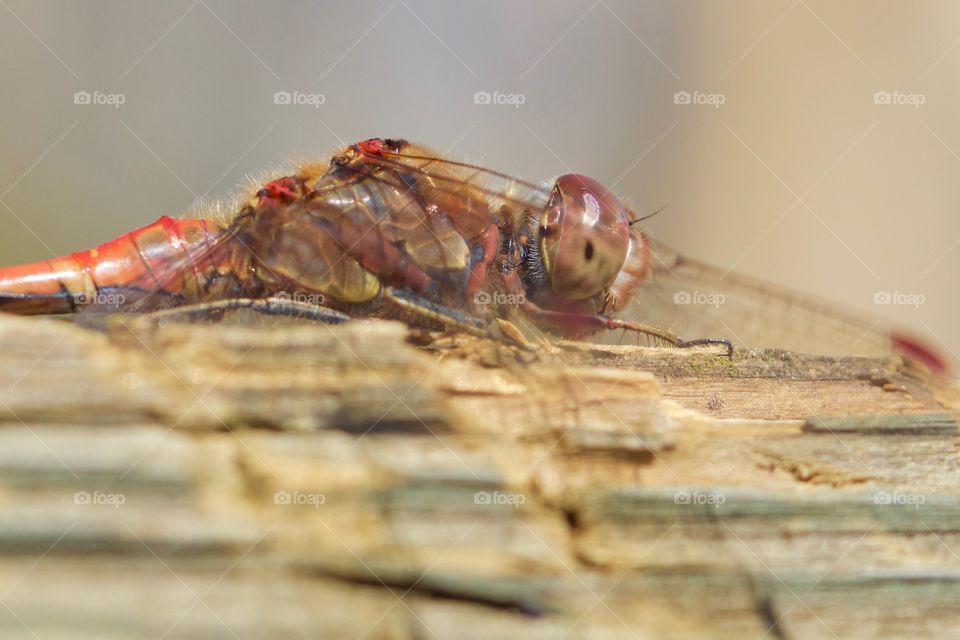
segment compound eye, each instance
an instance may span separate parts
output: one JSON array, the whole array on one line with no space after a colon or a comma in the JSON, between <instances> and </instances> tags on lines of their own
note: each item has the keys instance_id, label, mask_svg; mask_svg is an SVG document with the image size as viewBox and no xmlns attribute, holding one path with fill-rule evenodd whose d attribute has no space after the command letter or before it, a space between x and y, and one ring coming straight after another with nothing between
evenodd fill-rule
<instances>
[{"instance_id":1,"label":"compound eye","mask_svg":"<svg viewBox=\"0 0 960 640\"><path fill-rule=\"evenodd\" d=\"M624 264L629 244L629 215L617 198L595 180L578 174L566 174L557 179L545 212L541 220L541 250L547 275L554 293L570 300L582 300L594 296L612 284Z\"/></svg>"}]
</instances>

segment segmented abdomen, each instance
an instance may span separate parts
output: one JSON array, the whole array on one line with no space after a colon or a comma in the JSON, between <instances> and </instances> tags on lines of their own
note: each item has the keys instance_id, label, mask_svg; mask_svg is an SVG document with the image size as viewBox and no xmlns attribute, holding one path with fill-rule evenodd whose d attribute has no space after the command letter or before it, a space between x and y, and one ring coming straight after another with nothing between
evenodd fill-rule
<instances>
[{"instance_id":1,"label":"segmented abdomen","mask_svg":"<svg viewBox=\"0 0 960 640\"><path fill-rule=\"evenodd\" d=\"M0 269L0 311L27 314L69 313L84 305L120 307L137 301L146 303L144 309L160 307L171 297L187 302L197 299L206 283L206 274L213 258L210 249L222 231L204 219L175 219L165 216L151 224L91 249L44 261ZM150 297L155 297L156 304L149 304Z\"/></svg>"}]
</instances>

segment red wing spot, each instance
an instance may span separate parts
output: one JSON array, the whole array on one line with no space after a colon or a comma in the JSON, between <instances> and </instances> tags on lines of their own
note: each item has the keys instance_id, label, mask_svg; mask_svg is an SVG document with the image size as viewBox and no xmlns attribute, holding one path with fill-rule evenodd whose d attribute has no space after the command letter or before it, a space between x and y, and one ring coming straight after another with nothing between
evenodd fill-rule
<instances>
[{"instance_id":1,"label":"red wing spot","mask_svg":"<svg viewBox=\"0 0 960 640\"><path fill-rule=\"evenodd\" d=\"M383 150L383 141L378 138L372 138L357 144L356 147L363 153L369 155L380 155Z\"/></svg>"},{"instance_id":2,"label":"red wing spot","mask_svg":"<svg viewBox=\"0 0 960 640\"><path fill-rule=\"evenodd\" d=\"M293 177L287 176L267 183L257 194L264 205L264 201L277 201L283 203L288 203L296 200L299 196L296 182Z\"/></svg>"},{"instance_id":3,"label":"red wing spot","mask_svg":"<svg viewBox=\"0 0 960 640\"><path fill-rule=\"evenodd\" d=\"M918 340L910 336L899 333L893 333L890 337L894 350L906 355L925 364L929 369L935 373L941 374L946 372L948 368L946 361L940 355Z\"/></svg>"}]
</instances>

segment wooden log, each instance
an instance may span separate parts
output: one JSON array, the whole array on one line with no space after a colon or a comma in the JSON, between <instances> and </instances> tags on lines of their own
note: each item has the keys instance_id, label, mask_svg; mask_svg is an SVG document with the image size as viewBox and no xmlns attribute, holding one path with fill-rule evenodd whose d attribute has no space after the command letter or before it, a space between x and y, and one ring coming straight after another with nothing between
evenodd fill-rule
<instances>
[{"instance_id":1,"label":"wooden log","mask_svg":"<svg viewBox=\"0 0 960 640\"><path fill-rule=\"evenodd\" d=\"M958 384L899 360L814 357L779 351L737 352L731 361L719 351L607 346L560 341L530 351L466 336L424 333L390 322L356 322L337 327L290 323L155 326L142 320L114 322L96 332L61 321L0 317L0 637L367 638L663 637L680 638L940 637L954 633L960 609L960 473L957 452Z\"/></svg>"}]
</instances>

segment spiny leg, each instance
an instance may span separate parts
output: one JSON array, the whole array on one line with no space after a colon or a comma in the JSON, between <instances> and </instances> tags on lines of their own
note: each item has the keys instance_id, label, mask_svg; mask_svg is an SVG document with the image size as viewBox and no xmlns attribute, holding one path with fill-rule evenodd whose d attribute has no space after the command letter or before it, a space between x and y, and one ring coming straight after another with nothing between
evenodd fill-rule
<instances>
[{"instance_id":1,"label":"spiny leg","mask_svg":"<svg viewBox=\"0 0 960 640\"><path fill-rule=\"evenodd\" d=\"M719 345L726 348L728 357L733 358L733 346L730 340L725 338L702 338L690 340L684 340L677 335L663 328L601 315L579 314L553 311L536 308L535 310L528 310L533 316L548 323L555 323L562 326L577 326L585 328L597 328L610 330L619 329L634 331L662 340L678 348L689 348L697 346L714 345Z\"/></svg>"},{"instance_id":2,"label":"spiny leg","mask_svg":"<svg viewBox=\"0 0 960 640\"><path fill-rule=\"evenodd\" d=\"M733 358L733 346L731 340L724 338L702 338L687 340L681 338L672 332L656 326L601 316L596 316L604 321L603 327L610 329L621 329L633 331L660 339L678 348L688 348L713 345L722 346L726 349L728 358Z\"/></svg>"},{"instance_id":3,"label":"spiny leg","mask_svg":"<svg viewBox=\"0 0 960 640\"><path fill-rule=\"evenodd\" d=\"M421 297L405 289L387 288L384 292L384 299L411 314L423 319L437 323L455 330L459 330L480 337L501 342L514 347L519 347L527 351L536 351L536 347L530 344L510 322L498 320L499 334L490 330L489 325L482 320L443 305Z\"/></svg>"},{"instance_id":4,"label":"spiny leg","mask_svg":"<svg viewBox=\"0 0 960 640\"><path fill-rule=\"evenodd\" d=\"M480 319L419 296L406 289L387 288L384 292L384 298L405 311L422 319L435 322L452 329L462 331L480 337L500 342L532 352L537 351L537 347L528 342L516 327L507 320L496 319L499 333L490 330L489 325Z\"/></svg>"},{"instance_id":5,"label":"spiny leg","mask_svg":"<svg viewBox=\"0 0 960 640\"><path fill-rule=\"evenodd\" d=\"M282 297L257 298L235 298L181 306L145 314L144 319L159 322L170 319L192 319L217 316L229 311L247 309L262 315L299 318L330 324L340 324L351 320L351 316L323 306L289 299Z\"/></svg>"},{"instance_id":6,"label":"spiny leg","mask_svg":"<svg viewBox=\"0 0 960 640\"><path fill-rule=\"evenodd\" d=\"M481 320L419 296L406 289L400 289L389 287L384 290L383 296L385 300L402 310L421 319L435 322L452 329L460 330L481 337L497 339L495 335L488 329L486 324Z\"/></svg>"}]
</instances>

